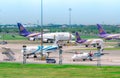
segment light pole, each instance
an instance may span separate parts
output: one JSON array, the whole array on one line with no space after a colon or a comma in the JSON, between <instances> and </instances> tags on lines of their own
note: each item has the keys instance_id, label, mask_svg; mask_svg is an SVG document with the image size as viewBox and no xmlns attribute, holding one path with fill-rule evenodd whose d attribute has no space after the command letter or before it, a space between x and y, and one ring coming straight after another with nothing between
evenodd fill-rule
<instances>
[{"instance_id":1,"label":"light pole","mask_svg":"<svg viewBox=\"0 0 120 78\"><path fill-rule=\"evenodd\" d=\"M23 45L23 64L26 64L26 45Z\"/></svg>"},{"instance_id":2,"label":"light pole","mask_svg":"<svg viewBox=\"0 0 120 78\"><path fill-rule=\"evenodd\" d=\"M97 44L97 51L98 49L97 56L97 66L101 66L101 45L99 44Z\"/></svg>"},{"instance_id":3,"label":"light pole","mask_svg":"<svg viewBox=\"0 0 120 78\"><path fill-rule=\"evenodd\" d=\"M61 66L62 62L62 51L63 53L62 47L63 46L59 45L59 63Z\"/></svg>"},{"instance_id":4,"label":"light pole","mask_svg":"<svg viewBox=\"0 0 120 78\"><path fill-rule=\"evenodd\" d=\"M69 10L69 25L72 29L71 24L71 13L72 9L70 7Z\"/></svg>"},{"instance_id":5,"label":"light pole","mask_svg":"<svg viewBox=\"0 0 120 78\"><path fill-rule=\"evenodd\" d=\"M43 46L43 0L41 0L41 46ZM41 58L43 58L43 49L41 49Z\"/></svg>"}]
</instances>

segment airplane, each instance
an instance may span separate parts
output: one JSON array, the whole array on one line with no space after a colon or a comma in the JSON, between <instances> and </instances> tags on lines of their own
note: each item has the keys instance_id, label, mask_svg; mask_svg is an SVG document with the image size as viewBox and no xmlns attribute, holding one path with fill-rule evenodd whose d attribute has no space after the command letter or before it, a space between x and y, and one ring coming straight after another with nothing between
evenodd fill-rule
<instances>
[{"instance_id":1,"label":"airplane","mask_svg":"<svg viewBox=\"0 0 120 78\"><path fill-rule=\"evenodd\" d=\"M58 36L59 36L59 40L64 40L69 41L74 39L75 38L74 35L70 34L72 33L66 32L56 32L54 33L44 33L43 36L43 42L52 43L53 43ZM26 37L30 40L34 40L38 38L39 40L41 37L41 33L31 33L27 31L21 23L17 23L19 30L20 35Z\"/></svg>"},{"instance_id":2,"label":"airplane","mask_svg":"<svg viewBox=\"0 0 120 78\"><path fill-rule=\"evenodd\" d=\"M34 55L34 58L37 58L37 54L41 54L42 52L42 55L47 55L45 56L49 57L49 54L52 52L56 52L59 48L58 41L56 40L53 45L43 46L37 45L39 46L27 46L26 49L25 48L27 58L29 58L29 56ZM24 52L24 50L21 50L21 52Z\"/></svg>"},{"instance_id":3,"label":"airplane","mask_svg":"<svg viewBox=\"0 0 120 78\"><path fill-rule=\"evenodd\" d=\"M17 25L19 29L19 34L22 36L26 37L30 40L33 40L34 42L35 38L35 37L39 37L37 36L41 34L39 33L32 33L27 31L21 23L17 23Z\"/></svg>"},{"instance_id":4,"label":"airplane","mask_svg":"<svg viewBox=\"0 0 120 78\"><path fill-rule=\"evenodd\" d=\"M82 53L75 53L72 57L73 62L74 61L79 60L83 60L83 61L87 60L94 61L92 60L98 57L100 57L105 54L109 54L107 53L98 52L92 53L91 57L90 54L91 53L84 52Z\"/></svg>"},{"instance_id":5,"label":"airplane","mask_svg":"<svg viewBox=\"0 0 120 78\"><path fill-rule=\"evenodd\" d=\"M75 38L74 35L70 34L72 33L66 32L57 32L53 33L44 33L43 36L43 42L52 43L53 43L56 38L59 37L59 40L68 41L73 40ZM41 36L40 37L41 39Z\"/></svg>"},{"instance_id":6,"label":"airplane","mask_svg":"<svg viewBox=\"0 0 120 78\"><path fill-rule=\"evenodd\" d=\"M104 40L108 40L117 39L115 40L120 39L120 34L110 34L106 33L106 32L102 27L100 24L97 24L98 29L99 33L99 37L106 39Z\"/></svg>"},{"instance_id":7,"label":"airplane","mask_svg":"<svg viewBox=\"0 0 120 78\"><path fill-rule=\"evenodd\" d=\"M103 45L103 42L105 42L101 39L90 39L84 40L86 39L81 39L79 34L80 33L76 32L76 41L77 43L85 45L87 47L91 45L93 45L93 47L96 47L98 45L96 44Z\"/></svg>"}]
</instances>

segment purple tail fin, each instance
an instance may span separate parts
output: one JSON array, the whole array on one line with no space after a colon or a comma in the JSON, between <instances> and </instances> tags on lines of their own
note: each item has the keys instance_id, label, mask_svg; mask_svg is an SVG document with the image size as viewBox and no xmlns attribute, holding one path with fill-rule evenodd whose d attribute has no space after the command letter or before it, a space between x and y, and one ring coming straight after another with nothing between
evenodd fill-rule
<instances>
[{"instance_id":1,"label":"purple tail fin","mask_svg":"<svg viewBox=\"0 0 120 78\"><path fill-rule=\"evenodd\" d=\"M104 29L103 29L101 25L97 24L98 30L100 35L107 34Z\"/></svg>"},{"instance_id":2,"label":"purple tail fin","mask_svg":"<svg viewBox=\"0 0 120 78\"><path fill-rule=\"evenodd\" d=\"M86 40L80 38L80 36L78 32L76 32L76 42L79 43L84 43Z\"/></svg>"},{"instance_id":3,"label":"purple tail fin","mask_svg":"<svg viewBox=\"0 0 120 78\"><path fill-rule=\"evenodd\" d=\"M76 41L77 41L81 40L80 36L78 32L76 32Z\"/></svg>"},{"instance_id":4,"label":"purple tail fin","mask_svg":"<svg viewBox=\"0 0 120 78\"><path fill-rule=\"evenodd\" d=\"M17 23L19 30L19 34L23 36L27 36L31 33L29 32L25 29L21 23Z\"/></svg>"}]
</instances>

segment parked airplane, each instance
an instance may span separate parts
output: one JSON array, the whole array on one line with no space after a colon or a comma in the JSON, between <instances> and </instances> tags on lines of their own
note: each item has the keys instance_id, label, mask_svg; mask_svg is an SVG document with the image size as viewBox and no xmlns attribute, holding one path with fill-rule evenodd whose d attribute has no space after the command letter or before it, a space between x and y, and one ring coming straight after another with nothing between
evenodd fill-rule
<instances>
[{"instance_id":1,"label":"parked airplane","mask_svg":"<svg viewBox=\"0 0 120 78\"><path fill-rule=\"evenodd\" d=\"M91 54L86 52L82 53L77 53L73 55L72 59L73 61L80 60L84 60L82 61L88 60L92 61L93 59L101 56L105 54L109 54L108 53L104 53L96 52Z\"/></svg>"},{"instance_id":2,"label":"parked airplane","mask_svg":"<svg viewBox=\"0 0 120 78\"><path fill-rule=\"evenodd\" d=\"M40 36L40 33L33 33L29 32L25 29L21 23L17 23L19 30L19 34L22 36L29 38L29 40L35 40L36 36L37 38L39 34Z\"/></svg>"},{"instance_id":3,"label":"parked airplane","mask_svg":"<svg viewBox=\"0 0 120 78\"><path fill-rule=\"evenodd\" d=\"M73 40L75 38L74 35L70 34L72 33L66 32L56 32L54 33L44 33L43 36L43 41L46 42L50 43L54 42L54 41L58 36L60 41L61 40L65 41L63 40L68 41ZM40 35L40 37L41 37L41 36Z\"/></svg>"},{"instance_id":4,"label":"parked airplane","mask_svg":"<svg viewBox=\"0 0 120 78\"><path fill-rule=\"evenodd\" d=\"M79 34L80 33L76 32L76 42L80 44L84 44L87 48L89 45L93 45L93 47L96 47L97 44L102 45L103 45L103 40L101 39L90 39L84 40L86 39L81 39Z\"/></svg>"},{"instance_id":5,"label":"parked airplane","mask_svg":"<svg viewBox=\"0 0 120 78\"><path fill-rule=\"evenodd\" d=\"M106 40L116 39L120 39L120 34L107 34L105 30L104 30L100 24L97 24L98 29L99 33L99 37L104 38Z\"/></svg>"},{"instance_id":6,"label":"parked airplane","mask_svg":"<svg viewBox=\"0 0 120 78\"><path fill-rule=\"evenodd\" d=\"M29 58L29 56L34 55L34 58L36 58L37 57L37 54L41 54L42 53L43 55L46 55L49 56L49 53L51 53L51 52L56 52L59 49L58 43L57 43L58 41L56 40L53 45L49 45L49 46L28 46L26 47L26 54L28 59ZM22 50L22 52L25 52ZM41 52L42 51L42 52ZM48 55L47 55L48 54Z\"/></svg>"},{"instance_id":7,"label":"parked airplane","mask_svg":"<svg viewBox=\"0 0 120 78\"><path fill-rule=\"evenodd\" d=\"M53 33L44 33L43 36L43 42L51 42L51 43L55 41L55 40L59 35L59 40L64 40L68 41L74 39L75 38L74 35L70 34L72 33L66 32L57 32ZM21 36L27 37L29 40L34 40L38 38L39 40L41 38L41 34L39 33L31 33L26 30L21 23L17 23L18 27L20 32L19 32Z\"/></svg>"}]
</instances>

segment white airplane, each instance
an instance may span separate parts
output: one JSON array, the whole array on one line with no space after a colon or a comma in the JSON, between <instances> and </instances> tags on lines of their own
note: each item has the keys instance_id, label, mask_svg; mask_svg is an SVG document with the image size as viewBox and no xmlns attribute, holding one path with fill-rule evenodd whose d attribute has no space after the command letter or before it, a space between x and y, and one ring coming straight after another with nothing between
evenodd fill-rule
<instances>
[{"instance_id":1,"label":"white airplane","mask_svg":"<svg viewBox=\"0 0 120 78\"><path fill-rule=\"evenodd\" d=\"M86 39L81 39L79 34L80 33L76 32L76 41L77 43L85 45L87 47L91 45L93 45L95 47L98 45L96 44L103 45L103 42L105 42L101 39L90 39L84 40Z\"/></svg>"},{"instance_id":2,"label":"white airplane","mask_svg":"<svg viewBox=\"0 0 120 78\"><path fill-rule=\"evenodd\" d=\"M101 56L105 54L109 54L107 53L103 53L95 52L97 53L92 53L92 55L89 54L91 53L77 53L73 55L72 60L75 61L80 60L84 60L82 61L88 60L92 61L93 59Z\"/></svg>"},{"instance_id":3,"label":"white airplane","mask_svg":"<svg viewBox=\"0 0 120 78\"><path fill-rule=\"evenodd\" d=\"M114 39L119 40L120 38L120 34L110 34L106 33L106 32L100 24L97 24L98 29L99 33L99 37L104 38L106 40L110 40Z\"/></svg>"},{"instance_id":4,"label":"white airplane","mask_svg":"<svg viewBox=\"0 0 120 78\"><path fill-rule=\"evenodd\" d=\"M50 43L48 42L52 43L58 36L59 38L59 40L63 40L68 41L73 40L75 38L71 33L67 32L58 32L54 33L44 33L43 36L43 41L45 42L47 42Z\"/></svg>"},{"instance_id":5,"label":"white airplane","mask_svg":"<svg viewBox=\"0 0 120 78\"><path fill-rule=\"evenodd\" d=\"M43 36L43 42L51 42L51 43L55 41L55 40L59 35L59 40L64 40L69 41L74 39L75 38L74 35L70 34L72 33L66 32L57 32L53 33L44 33ZM31 33L26 30L21 23L17 23L19 30L19 34L22 36L26 37L30 40L34 40L33 41L38 38L39 40L41 37L41 33Z\"/></svg>"},{"instance_id":6,"label":"white airplane","mask_svg":"<svg viewBox=\"0 0 120 78\"><path fill-rule=\"evenodd\" d=\"M36 58L37 57L37 54L41 54L42 53L43 55L49 56L49 53L51 53L51 52L56 52L59 49L59 47L57 43L58 41L56 40L53 45L49 45L49 46L27 46L25 51L26 51L26 54L28 59L29 58L29 56L34 55L34 58ZM22 50L21 52L24 52L24 50ZM48 55L47 54L48 54Z\"/></svg>"}]
</instances>

